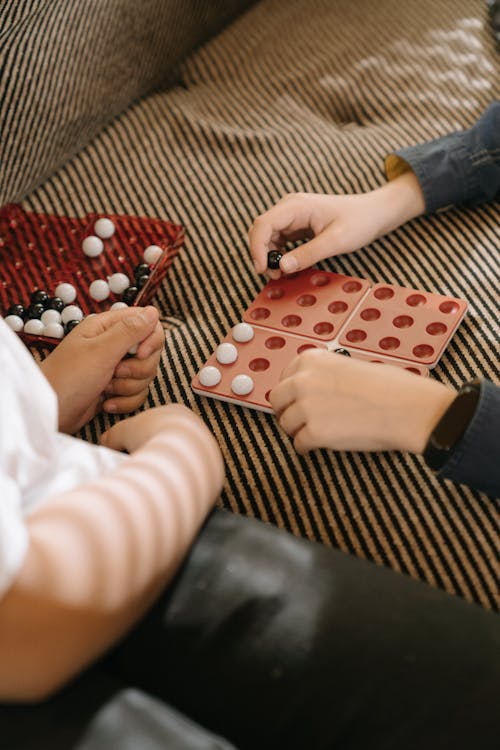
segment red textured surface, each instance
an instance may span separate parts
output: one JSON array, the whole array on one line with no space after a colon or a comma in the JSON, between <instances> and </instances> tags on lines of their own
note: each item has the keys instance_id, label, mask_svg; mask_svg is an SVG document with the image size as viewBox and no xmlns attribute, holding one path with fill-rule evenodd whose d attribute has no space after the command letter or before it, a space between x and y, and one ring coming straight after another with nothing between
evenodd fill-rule
<instances>
[{"instance_id":1,"label":"red textured surface","mask_svg":"<svg viewBox=\"0 0 500 750\"><path fill-rule=\"evenodd\" d=\"M28 304L30 295L35 289L43 289L52 297L57 284L68 281L78 290L75 302L85 314L101 312L108 309L121 296L112 294L103 302L93 301L88 292L89 284L96 279L103 279L115 272L124 272L132 281L134 267L143 262L143 250L154 243L163 249L163 254L151 270L149 281L140 291L133 305L145 305L150 301L164 278L184 239L183 227L158 218L105 214L116 226L114 236L104 242L104 251L96 258L88 258L80 248L83 238L93 233L94 222L103 214L90 214L81 218L46 215L26 211L19 206L11 204L0 209L0 251L2 259L2 270L0 286L0 313L4 315L9 306L16 303ZM46 337L21 334L27 344L57 345L58 340Z\"/></svg>"},{"instance_id":2,"label":"red textured surface","mask_svg":"<svg viewBox=\"0 0 500 750\"><path fill-rule=\"evenodd\" d=\"M377 284L370 291L344 329L339 341L343 346L356 348L361 351L401 358L413 363L418 363L432 367L436 364L461 321L467 309L467 304L464 300L429 292L384 284Z\"/></svg>"}]
</instances>

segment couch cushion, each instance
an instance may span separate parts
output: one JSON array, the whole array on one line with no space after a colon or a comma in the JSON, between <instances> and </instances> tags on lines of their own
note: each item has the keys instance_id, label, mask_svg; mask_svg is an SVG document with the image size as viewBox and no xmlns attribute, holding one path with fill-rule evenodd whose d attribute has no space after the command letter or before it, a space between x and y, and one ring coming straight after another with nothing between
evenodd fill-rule
<instances>
[{"instance_id":1,"label":"couch cushion","mask_svg":"<svg viewBox=\"0 0 500 750\"><path fill-rule=\"evenodd\" d=\"M421 0L417 3L317 0L312 11L309 0L268 0L261 2L189 58L181 67L182 84L151 96L124 113L70 163L27 200L27 208L80 215L92 210L160 215L187 226L188 239L158 297L166 332L166 349L159 378L151 389L149 405L180 400L201 414L218 438L227 464L227 479L220 503L235 512L251 515L406 573L488 607L496 607L498 509L490 499L467 488L436 479L416 457L395 453L333 453L323 450L301 458L270 416L193 395L189 380L264 284L254 273L247 249L246 231L256 215L288 191L361 192L384 183L383 160L389 151L470 125L493 98L500 98L499 62L482 0ZM454 387L478 373L493 379L498 376L498 256L500 213L498 202L473 210L456 210L419 219L362 250L322 264L329 270L466 297L471 309L433 375ZM108 421L101 417L88 428L85 435L94 440Z\"/></svg>"},{"instance_id":2,"label":"couch cushion","mask_svg":"<svg viewBox=\"0 0 500 750\"><path fill-rule=\"evenodd\" d=\"M251 0L158 0L91 0L85 3L65 0L20 0L2 4L0 11L0 192L0 205L20 198L87 143L102 127L134 100L175 76L174 65L194 47L211 36L239 11L250 4Z\"/></svg>"}]
</instances>

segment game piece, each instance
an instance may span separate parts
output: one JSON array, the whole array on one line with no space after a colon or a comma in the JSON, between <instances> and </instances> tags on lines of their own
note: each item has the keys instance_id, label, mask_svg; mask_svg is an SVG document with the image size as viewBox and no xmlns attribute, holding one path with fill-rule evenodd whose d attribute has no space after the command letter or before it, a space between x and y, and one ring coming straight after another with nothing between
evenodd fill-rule
<instances>
[{"instance_id":1,"label":"game piece","mask_svg":"<svg viewBox=\"0 0 500 750\"><path fill-rule=\"evenodd\" d=\"M84 238L82 242L82 249L85 255L92 258L99 256L103 252L104 248L104 243L100 237L91 235Z\"/></svg>"},{"instance_id":2,"label":"game piece","mask_svg":"<svg viewBox=\"0 0 500 750\"><path fill-rule=\"evenodd\" d=\"M279 269L279 265L283 255L280 251L274 250L268 253L267 260L267 265L268 269L275 270Z\"/></svg>"},{"instance_id":3,"label":"game piece","mask_svg":"<svg viewBox=\"0 0 500 750\"><path fill-rule=\"evenodd\" d=\"M61 313L64 308L65 304L63 300L59 297L56 296L54 297L49 298L48 305L48 309L52 309L57 311Z\"/></svg>"},{"instance_id":4,"label":"game piece","mask_svg":"<svg viewBox=\"0 0 500 750\"><path fill-rule=\"evenodd\" d=\"M127 308L128 306L125 302L121 301L117 301L111 305L110 310L120 309Z\"/></svg>"},{"instance_id":5,"label":"game piece","mask_svg":"<svg viewBox=\"0 0 500 750\"><path fill-rule=\"evenodd\" d=\"M11 315L23 318L25 313L25 309L23 305L18 303L10 306L6 312L6 316L11 316Z\"/></svg>"},{"instance_id":6,"label":"game piece","mask_svg":"<svg viewBox=\"0 0 500 750\"><path fill-rule=\"evenodd\" d=\"M51 322L46 324L43 330L43 335L57 339L61 339L64 335L64 330L63 326L59 323L55 322Z\"/></svg>"},{"instance_id":7,"label":"game piece","mask_svg":"<svg viewBox=\"0 0 500 750\"><path fill-rule=\"evenodd\" d=\"M41 335L45 327L41 320L37 318L33 318L28 320L25 324L23 329L24 333L28 334L37 335Z\"/></svg>"},{"instance_id":8,"label":"game piece","mask_svg":"<svg viewBox=\"0 0 500 750\"><path fill-rule=\"evenodd\" d=\"M47 309L41 314L41 319L42 323L46 326L52 323L60 323L61 319L61 314L56 310L51 309Z\"/></svg>"},{"instance_id":9,"label":"game piece","mask_svg":"<svg viewBox=\"0 0 500 750\"><path fill-rule=\"evenodd\" d=\"M29 305L25 312L25 319L34 319L36 318L40 319L45 309L42 303L35 303Z\"/></svg>"},{"instance_id":10,"label":"game piece","mask_svg":"<svg viewBox=\"0 0 500 750\"><path fill-rule=\"evenodd\" d=\"M74 305L69 305L64 308L61 314L61 323L66 324L72 320L76 320L81 321L83 318L83 312L78 306Z\"/></svg>"},{"instance_id":11,"label":"game piece","mask_svg":"<svg viewBox=\"0 0 500 750\"><path fill-rule=\"evenodd\" d=\"M232 332L233 339L237 342L244 343L250 341L254 336L254 332L253 327L246 323L239 323L233 327Z\"/></svg>"},{"instance_id":12,"label":"game piece","mask_svg":"<svg viewBox=\"0 0 500 750\"><path fill-rule=\"evenodd\" d=\"M64 328L65 334L67 334L71 332L81 321L79 320L70 320L65 324ZM91 313L86 317L91 317L95 313Z\"/></svg>"},{"instance_id":13,"label":"game piece","mask_svg":"<svg viewBox=\"0 0 500 750\"><path fill-rule=\"evenodd\" d=\"M17 332L22 331L24 327L24 323L23 319L19 316L14 314L10 314L5 317L4 321L13 331Z\"/></svg>"},{"instance_id":14,"label":"game piece","mask_svg":"<svg viewBox=\"0 0 500 750\"><path fill-rule=\"evenodd\" d=\"M308 349L318 348L372 363L396 366L422 377L428 377L430 367L434 367L466 311L467 303L454 297L381 283L372 285L368 280L312 269L270 281L243 313L243 322L234 326L192 381L192 388L196 393L271 413L269 393L279 381L284 368L299 354ZM221 351L230 353L227 357L219 355Z\"/></svg>"},{"instance_id":15,"label":"game piece","mask_svg":"<svg viewBox=\"0 0 500 750\"><path fill-rule=\"evenodd\" d=\"M220 382L222 376L220 371L217 367L211 366L207 366L201 369L199 375L199 379L202 386L208 387L212 387L216 385Z\"/></svg>"},{"instance_id":16,"label":"game piece","mask_svg":"<svg viewBox=\"0 0 500 750\"><path fill-rule=\"evenodd\" d=\"M55 297L62 299L63 303L67 305L72 303L76 298L76 291L75 287L71 284L66 282L58 285L55 290Z\"/></svg>"},{"instance_id":17,"label":"game piece","mask_svg":"<svg viewBox=\"0 0 500 750\"><path fill-rule=\"evenodd\" d=\"M144 274L141 276L139 276L135 278L136 284L139 289L143 287L148 283L149 279L149 275L148 274Z\"/></svg>"},{"instance_id":18,"label":"game piece","mask_svg":"<svg viewBox=\"0 0 500 750\"><path fill-rule=\"evenodd\" d=\"M219 345L216 350L216 358L219 363L224 364L230 364L236 361L238 355L236 347L232 344L228 342Z\"/></svg>"},{"instance_id":19,"label":"game piece","mask_svg":"<svg viewBox=\"0 0 500 750\"><path fill-rule=\"evenodd\" d=\"M245 374L239 374L232 379L231 385L231 389L234 394L241 396L245 396L251 393L254 387L254 381L249 375Z\"/></svg>"},{"instance_id":20,"label":"game piece","mask_svg":"<svg viewBox=\"0 0 500 750\"><path fill-rule=\"evenodd\" d=\"M101 279L99 279L92 282L89 287L89 293L92 299L98 301L102 301L108 298L110 293L110 289L108 283Z\"/></svg>"},{"instance_id":21,"label":"game piece","mask_svg":"<svg viewBox=\"0 0 500 750\"><path fill-rule=\"evenodd\" d=\"M111 291L115 294L122 294L130 285L130 281L127 275L123 273L115 273L108 277L108 284Z\"/></svg>"},{"instance_id":22,"label":"game piece","mask_svg":"<svg viewBox=\"0 0 500 750\"><path fill-rule=\"evenodd\" d=\"M49 300L49 295L43 290L36 290L30 295L30 300L32 304L42 304L44 308L47 308Z\"/></svg>"},{"instance_id":23,"label":"game piece","mask_svg":"<svg viewBox=\"0 0 500 750\"><path fill-rule=\"evenodd\" d=\"M145 263L139 263L134 269L134 278L136 279L144 275L149 275L150 271L149 265Z\"/></svg>"},{"instance_id":24,"label":"game piece","mask_svg":"<svg viewBox=\"0 0 500 750\"><path fill-rule=\"evenodd\" d=\"M160 258L163 252L160 246L154 245L150 245L145 249L143 257L146 264L150 265L154 265Z\"/></svg>"},{"instance_id":25,"label":"game piece","mask_svg":"<svg viewBox=\"0 0 500 750\"><path fill-rule=\"evenodd\" d=\"M133 356L137 353L138 347L137 343L136 345L134 345L127 351L128 355Z\"/></svg>"},{"instance_id":26,"label":"game piece","mask_svg":"<svg viewBox=\"0 0 500 750\"><path fill-rule=\"evenodd\" d=\"M135 286L130 286L123 292L122 297L122 301L128 305L132 304L137 296L139 289Z\"/></svg>"},{"instance_id":27,"label":"game piece","mask_svg":"<svg viewBox=\"0 0 500 750\"><path fill-rule=\"evenodd\" d=\"M103 217L97 220L94 225L94 231L97 236L103 240L108 239L112 237L115 231L115 225L109 218Z\"/></svg>"}]
</instances>

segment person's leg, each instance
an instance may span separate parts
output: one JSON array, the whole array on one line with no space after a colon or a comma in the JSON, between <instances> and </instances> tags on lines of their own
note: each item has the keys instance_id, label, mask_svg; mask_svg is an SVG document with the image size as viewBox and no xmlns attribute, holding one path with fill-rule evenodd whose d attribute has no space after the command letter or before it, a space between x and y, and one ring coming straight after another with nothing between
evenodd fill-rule
<instances>
[{"instance_id":1,"label":"person's leg","mask_svg":"<svg viewBox=\"0 0 500 750\"><path fill-rule=\"evenodd\" d=\"M140 626L109 659L111 670L165 699L196 720L234 742L242 750L322 750L328 748L347 750L423 750L458 748L481 750L496 747L500 730L498 699L500 692L500 623L497 616L407 577L325 547L297 539L270 526L217 510L205 525L173 587Z\"/></svg>"}]
</instances>

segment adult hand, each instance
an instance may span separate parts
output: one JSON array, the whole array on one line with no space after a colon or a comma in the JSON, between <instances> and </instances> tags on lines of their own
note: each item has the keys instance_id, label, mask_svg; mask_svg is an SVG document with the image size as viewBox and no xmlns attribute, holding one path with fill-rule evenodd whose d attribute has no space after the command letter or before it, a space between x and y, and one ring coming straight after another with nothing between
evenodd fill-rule
<instances>
[{"instance_id":1,"label":"adult hand","mask_svg":"<svg viewBox=\"0 0 500 750\"><path fill-rule=\"evenodd\" d=\"M85 319L68 334L41 364L41 368L57 394L59 403L59 430L72 434L94 416L99 408L112 413L127 413L136 410L147 396L149 384L156 374L164 340L164 334L158 319L158 311L153 307L133 307L105 312ZM134 357L123 359L134 346L138 347Z\"/></svg>"},{"instance_id":2,"label":"adult hand","mask_svg":"<svg viewBox=\"0 0 500 750\"><path fill-rule=\"evenodd\" d=\"M283 372L279 383L270 393L270 402L282 428L293 437L297 452L304 453L317 448L363 451L398 450L422 453L433 428L456 395L453 390L429 378L421 377L391 365L371 363L350 358L324 350L315 349L306 351L294 359Z\"/></svg>"},{"instance_id":3,"label":"adult hand","mask_svg":"<svg viewBox=\"0 0 500 750\"><path fill-rule=\"evenodd\" d=\"M267 255L269 251L283 248L285 242L304 239L308 241L284 255L280 262L280 269L268 272L272 278L279 278L281 274L300 271L328 257L359 249L424 211L424 198L418 181L413 172L408 172L383 186L368 193L352 195L328 195L301 193L287 195L268 211L257 218L249 230L249 245L257 273L264 273L267 269Z\"/></svg>"}]
</instances>

